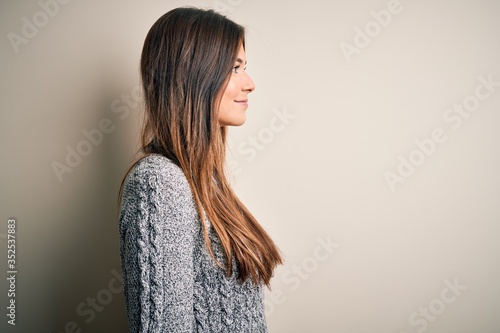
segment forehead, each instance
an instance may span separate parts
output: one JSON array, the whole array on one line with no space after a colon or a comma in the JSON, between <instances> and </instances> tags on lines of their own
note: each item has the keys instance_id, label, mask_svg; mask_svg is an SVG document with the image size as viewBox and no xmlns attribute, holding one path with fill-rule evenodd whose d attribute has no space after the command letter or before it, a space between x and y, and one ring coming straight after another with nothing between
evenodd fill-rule
<instances>
[{"instance_id":1,"label":"forehead","mask_svg":"<svg viewBox=\"0 0 500 333\"><path fill-rule=\"evenodd\" d=\"M246 63L246 56L245 51L242 45L240 45L239 50L238 52L236 61L239 62Z\"/></svg>"}]
</instances>

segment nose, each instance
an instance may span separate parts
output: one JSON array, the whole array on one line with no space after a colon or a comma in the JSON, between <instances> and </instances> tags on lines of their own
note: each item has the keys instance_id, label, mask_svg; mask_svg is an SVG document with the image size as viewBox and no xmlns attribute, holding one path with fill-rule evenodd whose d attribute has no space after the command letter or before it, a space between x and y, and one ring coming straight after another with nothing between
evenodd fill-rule
<instances>
[{"instance_id":1,"label":"nose","mask_svg":"<svg viewBox=\"0 0 500 333\"><path fill-rule=\"evenodd\" d=\"M255 85L253 81L250 77L246 72L244 72L245 74L244 81L242 86L243 90L249 93L255 90Z\"/></svg>"}]
</instances>

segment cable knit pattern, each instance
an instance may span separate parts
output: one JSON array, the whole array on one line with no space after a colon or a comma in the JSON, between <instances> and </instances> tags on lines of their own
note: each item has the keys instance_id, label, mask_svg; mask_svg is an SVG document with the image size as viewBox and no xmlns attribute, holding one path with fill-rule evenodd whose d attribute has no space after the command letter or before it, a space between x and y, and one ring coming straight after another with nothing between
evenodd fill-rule
<instances>
[{"instance_id":1,"label":"cable knit pattern","mask_svg":"<svg viewBox=\"0 0 500 333\"><path fill-rule=\"evenodd\" d=\"M124 186L119 222L121 261L128 320L130 332L215 333L267 333L263 299L263 286L253 284L249 279L242 284L236 280L237 267L230 278L226 277L225 272L218 267L205 246L201 223L188 182L181 169L164 156L154 155L143 158L127 176ZM215 255L220 261L224 263L224 252L216 234L207 220L209 235Z\"/></svg>"}]
</instances>

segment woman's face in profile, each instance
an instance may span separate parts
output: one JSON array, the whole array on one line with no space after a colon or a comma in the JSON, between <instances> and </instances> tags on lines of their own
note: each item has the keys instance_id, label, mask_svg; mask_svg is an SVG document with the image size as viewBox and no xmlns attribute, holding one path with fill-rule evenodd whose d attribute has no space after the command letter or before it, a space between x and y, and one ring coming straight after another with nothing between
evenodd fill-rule
<instances>
[{"instance_id":1,"label":"woman's face in profile","mask_svg":"<svg viewBox=\"0 0 500 333\"><path fill-rule=\"evenodd\" d=\"M233 71L231 74L229 82L223 94L218 112L218 121L221 126L240 126L246 121L246 111L248 107L248 97L247 95L255 89L255 85L245 70L246 64L246 58L245 51L242 45L240 45L238 55L234 65Z\"/></svg>"}]
</instances>

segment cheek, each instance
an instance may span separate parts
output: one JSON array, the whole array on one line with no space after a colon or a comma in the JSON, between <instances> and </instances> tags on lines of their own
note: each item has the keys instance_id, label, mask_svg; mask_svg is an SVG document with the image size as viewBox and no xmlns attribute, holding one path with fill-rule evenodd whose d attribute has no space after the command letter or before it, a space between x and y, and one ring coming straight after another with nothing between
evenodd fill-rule
<instances>
[{"instance_id":1,"label":"cheek","mask_svg":"<svg viewBox=\"0 0 500 333\"><path fill-rule=\"evenodd\" d=\"M236 98L238 93L237 86L235 80L231 79L227 86L223 96L224 99L228 101L234 101Z\"/></svg>"}]
</instances>

